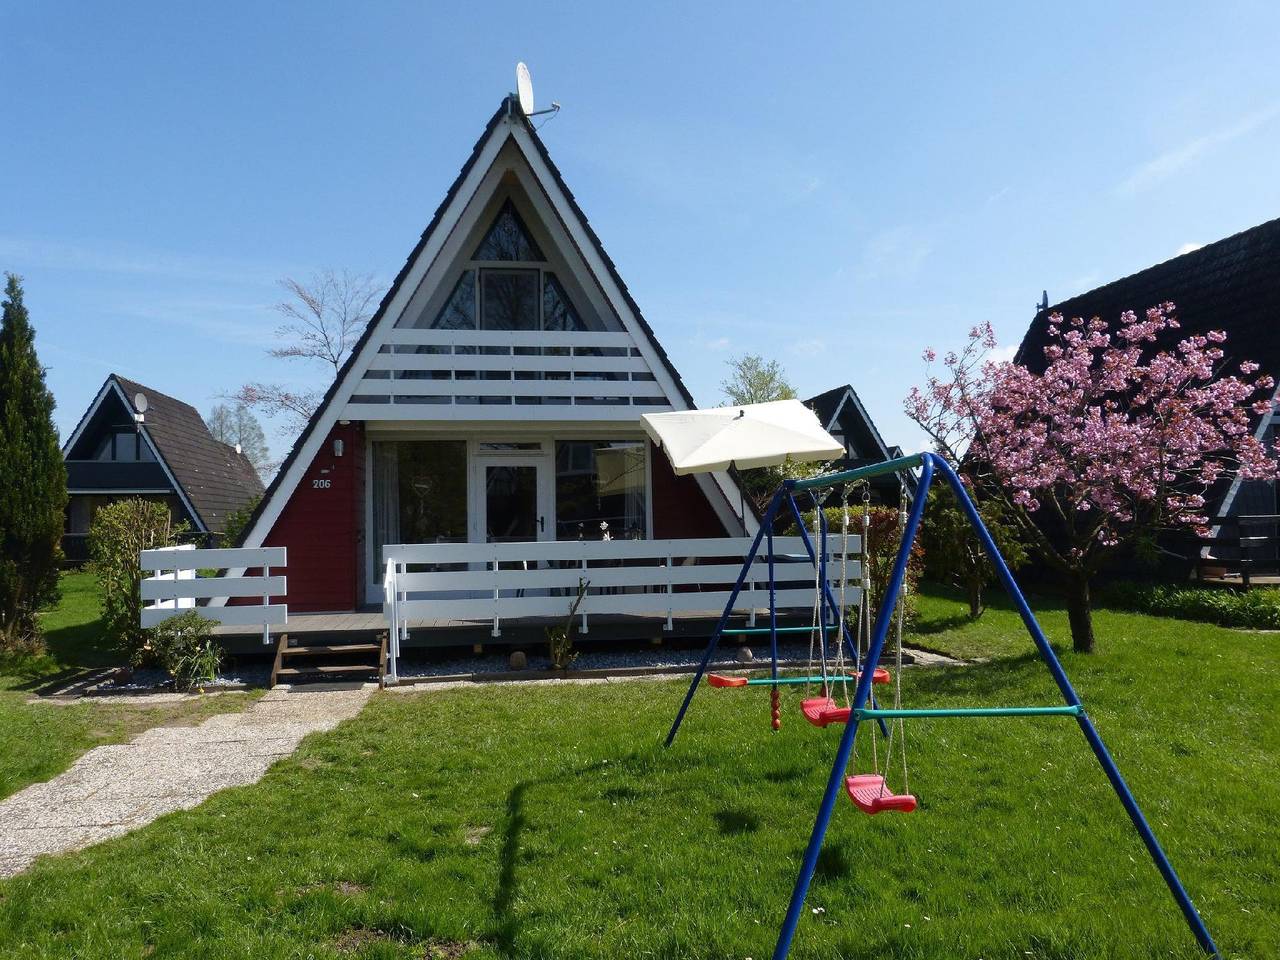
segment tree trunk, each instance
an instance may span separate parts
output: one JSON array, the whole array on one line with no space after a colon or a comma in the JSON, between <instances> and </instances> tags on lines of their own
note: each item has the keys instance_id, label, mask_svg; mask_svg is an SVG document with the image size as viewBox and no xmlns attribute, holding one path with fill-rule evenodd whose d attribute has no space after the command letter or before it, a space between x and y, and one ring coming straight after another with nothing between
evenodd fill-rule
<instances>
[{"instance_id":1,"label":"tree trunk","mask_svg":"<svg viewBox=\"0 0 1280 960\"><path fill-rule=\"evenodd\" d=\"M1071 576L1066 583L1066 604L1074 651L1078 653L1091 653L1094 649L1094 639L1089 580L1085 574Z\"/></svg>"},{"instance_id":2,"label":"tree trunk","mask_svg":"<svg viewBox=\"0 0 1280 960\"><path fill-rule=\"evenodd\" d=\"M983 582L979 579L977 580L970 580L967 585L967 590L969 609L969 619L974 620L979 619L983 612Z\"/></svg>"}]
</instances>

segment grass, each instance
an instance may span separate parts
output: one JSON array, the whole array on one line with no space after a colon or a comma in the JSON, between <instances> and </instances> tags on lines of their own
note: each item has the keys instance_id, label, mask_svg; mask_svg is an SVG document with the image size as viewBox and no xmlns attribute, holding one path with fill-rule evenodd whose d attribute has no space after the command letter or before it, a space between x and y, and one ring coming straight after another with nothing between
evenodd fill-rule
<instances>
[{"instance_id":1,"label":"grass","mask_svg":"<svg viewBox=\"0 0 1280 960\"><path fill-rule=\"evenodd\" d=\"M140 832L76 854L40 861L28 874L0 884L0 954L8 958L64 957L329 958L768 957L830 763L837 731L818 731L798 721L797 690L786 693L783 731L769 734L766 691L702 691L673 750L658 747L684 688L674 681L463 689L439 693L377 695L359 718L311 739L254 786L219 793L197 809L167 816ZM921 721L910 729L911 787L922 799L915 815L869 818L840 802L809 899L792 956L808 958L1192 958L1200 953L1070 719ZM1103 613L1097 656L1065 656L1068 670L1228 958L1280 956L1280 786L1275 692L1280 650L1272 638L1133 614ZM998 654L982 666L908 672L903 695L910 706L1055 703L1057 699L1012 614L996 605L978 624L961 623L956 599L933 593L925 601L922 627L946 650ZM1061 614L1050 610L1045 623L1054 642L1066 642Z\"/></svg>"},{"instance_id":2,"label":"grass","mask_svg":"<svg viewBox=\"0 0 1280 960\"><path fill-rule=\"evenodd\" d=\"M86 750L101 744L123 742L145 729L161 724L193 724L215 713L242 709L250 697L244 694L226 694L155 705L83 702L71 704L32 701L33 693L65 684L88 670L119 662L119 657L102 645L99 620L100 606L96 583L89 573L75 572L62 576L62 598L57 607L41 616L49 652L41 657L0 659L0 800L27 785L59 774Z\"/></svg>"}]
</instances>

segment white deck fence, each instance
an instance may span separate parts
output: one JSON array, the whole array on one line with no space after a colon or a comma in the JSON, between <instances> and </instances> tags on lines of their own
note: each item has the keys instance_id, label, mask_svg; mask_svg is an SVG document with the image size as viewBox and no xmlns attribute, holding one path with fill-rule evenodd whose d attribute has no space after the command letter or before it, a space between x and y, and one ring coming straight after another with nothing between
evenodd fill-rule
<instances>
[{"instance_id":1,"label":"white deck fence","mask_svg":"<svg viewBox=\"0 0 1280 960\"><path fill-rule=\"evenodd\" d=\"M141 599L146 603L141 612L141 627L152 627L191 609L197 609L203 617L229 626L262 625L264 645L270 643L270 628L287 624L287 604L272 603L271 598L287 595L287 577L270 571L287 566L287 550L283 547L228 549L194 549L190 545L141 551L139 559L141 570L153 572L141 582ZM220 573L230 569L261 569L261 574L250 576L225 576ZM255 598L259 603L212 605L207 601ZM219 575L200 577L196 572L203 569L219 570ZM207 603L197 606L199 600Z\"/></svg>"},{"instance_id":2,"label":"white deck fence","mask_svg":"<svg viewBox=\"0 0 1280 960\"><path fill-rule=\"evenodd\" d=\"M587 633L591 615L662 615L669 631L675 614L703 612L716 618L726 606L752 538L707 538L703 539L526 542L521 543L385 545L384 608L390 631L389 655L392 672L411 621L444 620L489 622L496 638L504 620L533 617L567 618L584 581L588 589L578 610L581 632ZM778 610L812 610L817 576L800 537L774 538L776 599ZM850 537L848 562L843 567L840 552L828 545L828 581L838 596L842 571L846 579L845 599L850 606L858 603L861 573L859 537ZM767 561L762 547L734 607L751 621L769 606Z\"/></svg>"}]
</instances>

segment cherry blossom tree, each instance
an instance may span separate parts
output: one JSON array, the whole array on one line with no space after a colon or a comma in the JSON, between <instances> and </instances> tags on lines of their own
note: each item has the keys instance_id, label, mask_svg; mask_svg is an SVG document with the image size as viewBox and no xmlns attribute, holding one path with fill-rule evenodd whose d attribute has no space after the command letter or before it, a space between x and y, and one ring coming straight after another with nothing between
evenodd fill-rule
<instances>
[{"instance_id":1,"label":"cherry blossom tree","mask_svg":"<svg viewBox=\"0 0 1280 960\"><path fill-rule=\"evenodd\" d=\"M1158 528L1189 528L1207 537L1206 492L1222 477L1236 473L1248 480L1280 477L1280 466L1250 429L1251 415L1268 413L1276 399L1274 381L1251 362L1226 363L1223 331L1185 336L1169 347L1179 326L1172 303L1162 303L1140 317L1128 310L1115 323L1050 316L1043 374L1011 362L991 362L986 356L997 343L989 323L971 329L965 349L944 355L940 374L930 373L922 387L913 388L905 402L906 413L926 431L942 453L958 463L976 490L1001 502L1035 554L1062 577L1074 650L1089 653L1094 646L1089 583L1108 557ZM924 360L932 364L937 354L927 349Z\"/></svg>"}]
</instances>

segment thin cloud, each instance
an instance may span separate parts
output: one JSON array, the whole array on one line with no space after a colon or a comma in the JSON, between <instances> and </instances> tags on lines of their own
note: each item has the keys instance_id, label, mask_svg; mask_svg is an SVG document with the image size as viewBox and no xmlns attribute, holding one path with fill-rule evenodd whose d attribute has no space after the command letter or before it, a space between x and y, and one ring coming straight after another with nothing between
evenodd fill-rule
<instances>
[{"instance_id":1,"label":"thin cloud","mask_svg":"<svg viewBox=\"0 0 1280 960\"><path fill-rule=\"evenodd\" d=\"M56 240L15 236L0 236L0 257L15 262L20 270L29 266L99 273L164 277L176 279L213 281L223 283L273 283L288 271L283 269L264 271L260 263L194 256L126 246L89 246Z\"/></svg>"},{"instance_id":2,"label":"thin cloud","mask_svg":"<svg viewBox=\"0 0 1280 960\"><path fill-rule=\"evenodd\" d=\"M858 277L865 281L880 279L910 280L917 275L934 248L934 238L922 228L908 224L887 229L875 235L866 244L857 272Z\"/></svg>"},{"instance_id":3,"label":"thin cloud","mask_svg":"<svg viewBox=\"0 0 1280 960\"><path fill-rule=\"evenodd\" d=\"M820 355L826 352L828 348L826 341L820 338L808 338L793 342L787 346L787 351L792 354L804 357L812 357Z\"/></svg>"},{"instance_id":4,"label":"thin cloud","mask_svg":"<svg viewBox=\"0 0 1280 960\"><path fill-rule=\"evenodd\" d=\"M1117 194L1132 194L1152 187L1168 179L1199 160L1214 149L1253 132L1268 123L1280 114L1280 103L1250 114L1228 126L1201 136L1162 154L1136 168L1117 188Z\"/></svg>"}]
</instances>

